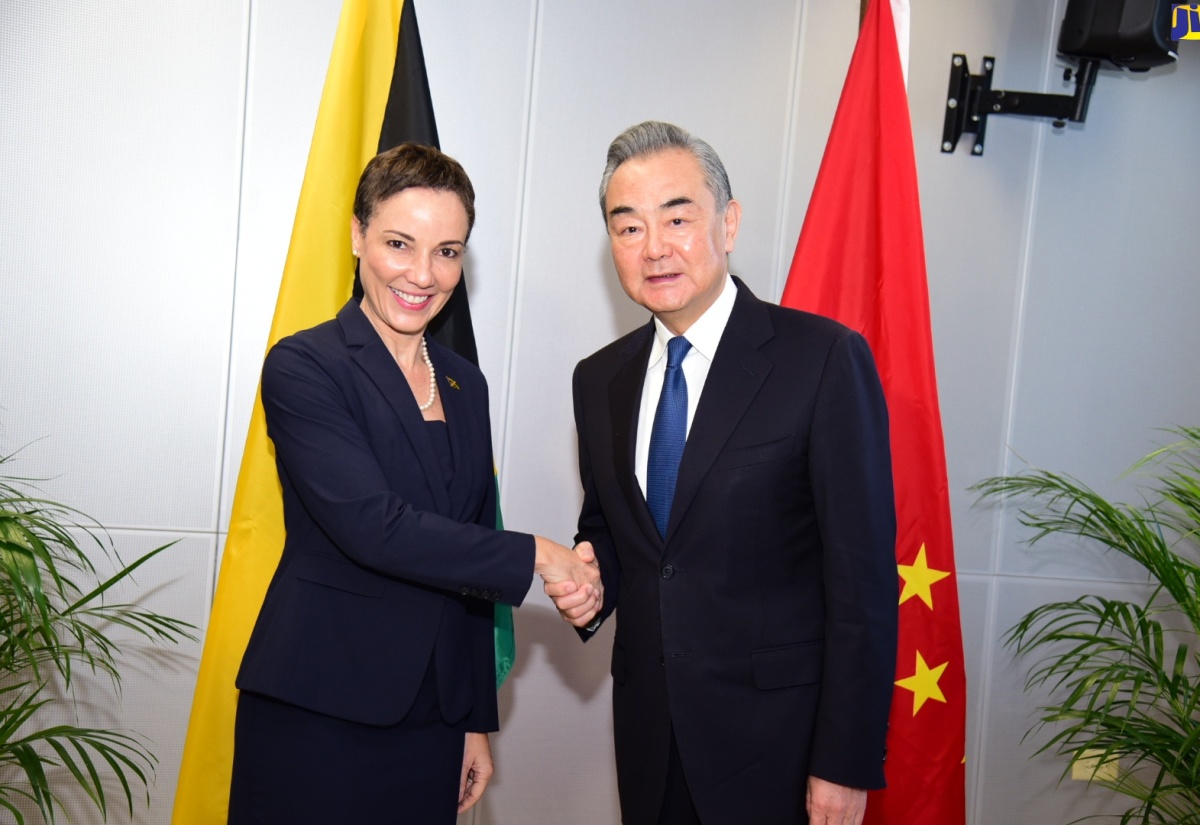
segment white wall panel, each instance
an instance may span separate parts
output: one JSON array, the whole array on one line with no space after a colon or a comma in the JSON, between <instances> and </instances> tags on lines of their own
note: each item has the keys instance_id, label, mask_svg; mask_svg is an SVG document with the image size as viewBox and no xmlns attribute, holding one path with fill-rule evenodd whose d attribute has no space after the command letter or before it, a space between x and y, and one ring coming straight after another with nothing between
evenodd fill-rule
<instances>
[{"instance_id":1,"label":"white wall panel","mask_svg":"<svg viewBox=\"0 0 1200 825\"><path fill-rule=\"evenodd\" d=\"M1086 123L1045 137L1031 243L1029 282L1015 402L1013 450L1031 464L1073 473L1104 493L1135 499L1136 478L1118 479L1125 469L1156 446L1174 440L1156 428L1194 423L1200 404L1200 368L1194 354L1200 351L1200 330L1194 320L1200 292L1196 261L1200 259L1200 233L1194 232L1195 193L1200 192L1200 166L1179 161L1177 150L1200 131L1200 50L1185 42L1177 65L1142 76L1100 71ZM1089 554L1084 569L1091 575L1127 577L1133 568L1117 559ZM1037 572L1071 576L1079 561L1036 561ZM1001 561L1006 572L1031 570L1029 554L1006 552Z\"/></svg>"},{"instance_id":2,"label":"white wall panel","mask_svg":"<svg viewBox=\"0 0 1200 825\"><path fill-rule=\"evenodd\" d=\"M3 323L0 327L1 440L5 452L42 436L37 474L63 475L46 489L110 524L212 529L227 352L237 196L240 6L236 4L126 2L118 15L108 6L9 2L0 29L0 99L6 100L0 156L0 219L6 236L0 267L4 280Z\"/></svg>"},{"instance_id":3,"label":"white wall panel","mask_svg":"<svg viewBox=\"0 0 1200 825\"><path fill-rule=\"evenodd\" d=\"M501 731L492 737L497 774L481 804L475 825L556 825L569 822L584 825L607 825L620 821L612 746L611 695L609 664L613 625L608 622L587 645L582 644L541 593L540 583L534 585L536 596L517 612L518 662L500 694Z\"/></svg>"}]
</instances>

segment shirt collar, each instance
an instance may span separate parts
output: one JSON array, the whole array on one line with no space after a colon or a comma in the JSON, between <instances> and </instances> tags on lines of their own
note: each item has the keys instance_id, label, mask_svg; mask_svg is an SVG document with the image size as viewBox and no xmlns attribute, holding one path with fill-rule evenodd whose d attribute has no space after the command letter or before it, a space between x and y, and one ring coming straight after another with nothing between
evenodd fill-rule
<instances>
[{"instance_id":1,"label":"shirt collar","mask_svg":"<svg viewBox=\"0 0 1200 825\"><path fill-rule=\"evenodd\" d=\"M733 309L736 298L737 287L727 272L723 290L714 302L688 329L684 334L693 349L711 362ZM654 318L655 334L648 365L653 367L665 354L667 342L675 336L659 319Z\"/></svg>"}]
</instances>

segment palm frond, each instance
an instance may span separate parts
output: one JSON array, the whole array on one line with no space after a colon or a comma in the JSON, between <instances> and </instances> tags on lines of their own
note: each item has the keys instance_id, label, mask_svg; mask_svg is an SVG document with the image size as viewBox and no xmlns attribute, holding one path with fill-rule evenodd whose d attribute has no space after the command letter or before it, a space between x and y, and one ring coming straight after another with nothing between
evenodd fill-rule
<instances>
[{"instance_id":1,"label":"palm frond","mask_svg":"<svg viewBox=\"0 0 1200 825\"><path fill-rule=\"evenodd\" d=\"M77 668L106 675L119 688L121 650L113 630L121 630L154 645L195 638L192 625L133 604L106 602L141 567L176 543L163 544L125 565L103 527L78 510L31 493L32 479L1 475L0 480L0 810L10 813L19 825L26 821L17 802L33 803L45 821L55 823L63 782L82 789L105 821L110 810L108 777L119 786L125 807L132 817L136 785L141 785L147 799L156 759L136 734L72 725L46 725L42 720L57 701L47 689L53 684L69 693ZM104 558L116 571L101 579L94 560ZM10 461L12 455L0 457L0 467Z\"/></svg>"},{"instance_id":2,"label":"palm frond","mask_svg":"<svg viewBox=\"0 0 1200 825\"><path fill-rule=\"evenodd\" d=\"M1200 613L1200 428L1183 426L1172 431L1182 439L1147 455L1129 470L1149 479L1137 504L1111 502L1072 476L1043 470L986 479L973 487L982 500L1018 501L1017 520L1033 531L1028 543L1037 545L1050 536L1067 535L1128 557L1147 572L1148 596L1140 602L1091 595L1042 605L1026 613L1002 638L1017 656L1031 656L1024 689L1046 691L1050 698L1027 735L1044 738L1035 753L1052 752L1066 758L1065 777L1077 763L1098 758L1096 765L1119 759L1115 779L1097 770L1089 781L1136 802L1118 818L1121 823L1161 823L1200 825L1200 657L1196 652Z\"/></svg>"}]
</instances>

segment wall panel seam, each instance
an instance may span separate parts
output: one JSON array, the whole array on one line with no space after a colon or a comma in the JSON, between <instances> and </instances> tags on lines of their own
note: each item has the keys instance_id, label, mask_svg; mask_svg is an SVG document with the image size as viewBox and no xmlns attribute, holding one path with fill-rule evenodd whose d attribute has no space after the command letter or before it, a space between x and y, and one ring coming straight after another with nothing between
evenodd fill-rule
<instances>
[{"instance_id":1,"label":"wall panel seam","mask_svg":"<svg viewBox=\"0 0 1200 825\"><path fill-rule=\"evenodd\" d=\"M766 297L778 303L786 282L786 275L783 268L789 246L787 233L789 212L794 184L796 128L799 117L799 103L802 72L803 37L806 30L808 0L797 0L794 17L792 53L792 71L789 83L789 100L784 127L784 150L782 158L781 180L783 184L780 190L777 207L775 255L772 277L772 294ZM791 248L794 252L796 238L792 240Z\"/></svg>"},{"instance_id":2,"label":"wall panel seam","mask_svg":"<svg viewBox=\"0 0 1200 825\"><path fill-rule=\"evenodd\" d=\"M536 110L536 94L540 65L539 56L542 32L541 0L534 0L530 25L529 51L527 62L527 85L524 104L525 116L521 141L522 147L521 173L518 178L517 213L513 259L513 276L509 304L509 332L505 346L505 365L502 394L503 413L501 428L499 469L502 503L506 497L506 474L503 467L507 464L513 431L512 421L515 404L513 391L517 348L520 339L521 301L529 212L528 194L532 176L533 126Z\"/></svg>"},{"instance_id":3,"label":"wall panel seam","mask_svg":"<svg viewBox=\"0 0 1200 825\"><path fill-rule=\"evenodd\" d=\"M234 256L228 320L229 339L227 344L221 432L219 440L219 455L211 530L204 532L215 537L220 533L220 518L226 493L224 480L229 451L230 406L232 395L235 326L237 315L237 290L240 267L242 215L245 196L245 177L247 145L247 128L252 66L253 32L256 11L255 0L246 0L243 10L242 45L242 82L238 125L240 146L237 175L237 195L234 220ZM210 614L219 573L218 556L218 542L214 540L209 567L209 579L204 608L205 626Z\"/></svg>"}]
</instances>

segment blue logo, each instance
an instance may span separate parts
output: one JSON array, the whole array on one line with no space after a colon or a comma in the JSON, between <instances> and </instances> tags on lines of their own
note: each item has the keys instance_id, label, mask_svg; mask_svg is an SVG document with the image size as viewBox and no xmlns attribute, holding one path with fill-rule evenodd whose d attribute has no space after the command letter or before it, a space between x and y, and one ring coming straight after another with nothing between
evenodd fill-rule
<instances>
[{"instance_id":1,"label":"blue logo","mask_svg":"<svg viewBox=\"0 0 1200 825\"><path fill-rule=\"evenodd\" d=\"M1172 5L1172 19L1171 40L1200 40L1200 5L1194 4L1190 5Z\"/></svg>"}]
</instances>

